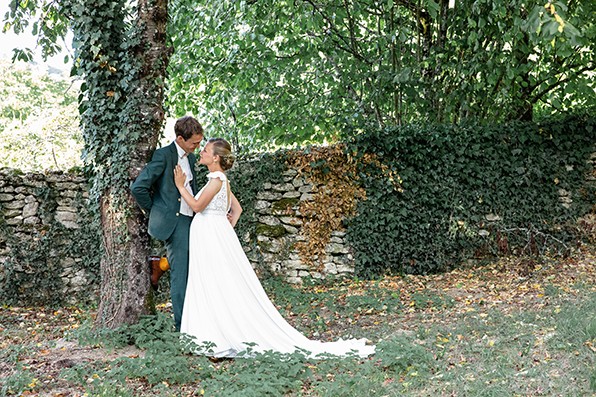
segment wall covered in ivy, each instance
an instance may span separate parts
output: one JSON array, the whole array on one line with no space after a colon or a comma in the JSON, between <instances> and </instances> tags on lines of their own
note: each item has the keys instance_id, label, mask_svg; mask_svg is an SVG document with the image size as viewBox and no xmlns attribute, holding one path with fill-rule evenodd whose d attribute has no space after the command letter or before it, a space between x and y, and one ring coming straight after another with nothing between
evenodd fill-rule
<instances>
[{"instance_id":1,"label":"wall covered in ivy","mask_svg":"<svg viewBox=\"0 0 596 397\"><path fill-rule=\"evenodd\" d=\"M596 187L594 183L594 156L596 140L596 119L591 115L570 115L534 123L515 122L499 125L412 125L369 130L355 136L348 144L350 151L359 155L374 153L382 164L400 175L402 193L396 193L376 167L361 167L361 183L367 193L367 200L358 201L357 215L351 219L347 227L349 241L355 252L356 270L362 276L373 276L386 273L427 273L447 271L470 258L480 259L500 255L535 256L567 253L581 243L594 238L594 228L577 219L596 214Z\"/></svg>"},{"instance_id":2,"label":"wall covered in ivy","mask_svg":"<svg viewBox=\"0 0 596 397\"><path fill-rule=\"evenodd\" d=\"M537 256L547 253L562 254L584 242L595 243L596 231L596 131L594 118L574 116L541 124L519 123L497 126L410 126L360 131L343 144L269 153L239 159L229 174L233 189L244 209L236 231L253 266L261 278L276 273L295 283L306 277L323 278L341 276L377 277L390 273L424 273L446 271L465 262L502 255ZM46 304L95 300L98 287L100 251L99 223L91 216L85 179L81 175L68 173L24 174L14 170L0 170L0 303L21 304ZM160 244L153 244L154 255L164 254ZM207 173L199 168L199 178Z\"/></svg>"},{"instance_id":3,"label":"wall covered in ivy","mask_svg":"<svg viewBox=\"0 0 596 397\"><path fill-rule=\"evenodd\" d=\"M282 152L262 156L234 170L231 179L248 210L243 235L256 265L263 264L293 279L301 275L326 276L326 270L352 268L359 277L379 277L385 274L443 272L470 261L477 261L501 255L529 256L564 255L585 242L595 243L596 189L596 122L592 116L573 115L564 118L532 123L514 122L502 125L410 125L402 127L374 128L347 134L352 137L340 145Z\"/></svg>"},{"instance_id":4,"label":"wall covered in ivy","mask_svg":"<svg viewBox=\"0 0 596 397\"><path fill-rule=\"evenodd\" d=\"M12 169L0 169L0 302L19 305L38 304L56 304L94 301L98 285L99 265L99 243L98 224L94 222L89 209L87 182L82 175L57 172L45 174L25 174Z\"/></svg>"}]
</instances>

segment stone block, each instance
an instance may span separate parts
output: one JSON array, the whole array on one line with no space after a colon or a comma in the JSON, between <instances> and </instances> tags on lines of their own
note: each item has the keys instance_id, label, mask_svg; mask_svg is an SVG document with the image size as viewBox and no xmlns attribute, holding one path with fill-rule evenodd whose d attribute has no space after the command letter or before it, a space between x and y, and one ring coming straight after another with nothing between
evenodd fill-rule
<instances>
[{"instance_id":1,"label":"stone block","mask_svg":"<svg viewBox=\"0 0 596 397\"><path fill-rule=\"evenodd\" d=\"M301 197L301 193L297 191L291 191L284 193L282 197L285 198L297 198Z\"/></svg>"},{"instance_id":2,"label":"stone block","mask_svg":"<svg viewBox=\"0 0 596 397\"><path fill-rule=\"evenodd\" d=\"M276 225L269 225L261 223L256 226L256 234L274 238L282 237L287 234L287 232L284 227L284 226L280 224Z\"/></svg>"},{"instance_id":3,"label":"stone block","mask_svg":"<svg viewBox=\"0 0 596 397\"><path fill-rule=\"evenodd\" d=\"M308 267L299 260L294 260L296 259L292 260L285 260L281 262L281 266L285 269L299 270L303 270L307 268Z\"/></svg>"},{"instance_id":4,"label":"stone block","mask_svg":"<svg viewBox=\"0 0 596 397\"><path fill-rule=\"evenodd\" d=\"M31 216L31 217L24 218L23 223L23 224L28 225L33 225L41 223L41 219L35 216Z\"/></svg>"},{"instance_id":5,"label":"stone block","mask_svg":"<svg viewBox=\"0 0 596 397\"><path fill-rule=\"evenodd\" d=\"M330 238L330 242L338 244L344 244L344 240L342 238L333 236Z\"/></svg>"},{"instance_id":6,"label":"stone block","mask_svg":"<svg viewBox=\"0 0 596 397\"><path fill-rule=\"evenodd\" d=\"M302 193L302 195L300 197L300 201L313 201L314 199L314 195L310 193Z\"/></svg>"},{"instance_id":7,"label":"stone block","mask_svg":"<svg viewBox=\"0 0 596 397\"><path fill-rule=\"evenodd\" d=\"M60 191L67 191L65 190L71 191L75 191L79 190L80 187L79 184L74 183L70 182L61 182L56 184L56 189Z\"/></svg>"},{"instance_id":8,"label":"stone block","mask_svg":"<svg viewBox=\"0 0 596 397\"><path fill-rule=\"evenodd\" d=\"M341 244L333 243L329 243L326 247L325 251L328 253L333 254L347 254L349 251L347 247L345 245Z\"/></svg>"},{"instance_id":9,"label":"stone block","mask_svg":"<svg viewBox=\"0 0 596 397\"><path fill-rule=\"evenodd\" d=\"M69 201L73 201L79 194L79 192L77 191L69 190L65 190L60 193L60 197L69 199Z\"/></svg>"},{"instance_id":10,"label":"stone block","mask_svg":"<svg viewBox=\"0 0 596 397\"><path fill-rule=\"evenodd\" d=\"M21 211L20 209L8 210L5 209L3 212L5 218L10 218L15 217L21 215Z\"/></svg>"},{"instance_id":11,"label":"stone block","mask_svg":"<svg viewBox=\"0 0 596 397\"><path fill-rule=\"evenodd\" d=\"M278 217L270 216L259 216L258 219L259 222L269 226L273 226L280 225L281 223L280 219L276 218Z\"/></svg>"},{"instance_id":12,"label":"stone block","mask_svg":"<svg viewBox=\"0 0 596 397\"><path fill-rule=\"evenodd\" d=\"M57 211L55 217L56 220L63 224L66 228L70 228L74 229L79 228L79 226L77 222L77 216L76 214L72 212L62 211Z\"/></svg>"},{"instance_id":13,"label":"stone block","mask_svg":"<svg viewBox=\"0 0 596 397\"><path fill-rule=\"evenodd\" d=\"M285 224L295 226L301 226L303 225L303 221L300 218L288 216L283 217L283 216L279 218L282 223Z\"/></svg>"},{"instance_id":14,"label":"stone block","mask_svg":"<svg viewBox=\"0 0 596 397\"><path fill-rule=\"evenodd\" d=\"M28 203L23 207L22 214L24 218L27 218L37 215L37 212L39 205L36 201Z\"/></svg>"},{"instance_id":15,"label":"stone block","mask_svg":"<svg viewBox=\"0 0 596 397\"><path fill-rule=\"evenodd\" d=\"M350 265L346 264L338 264L337 267L337 272L338 274L347 273L353 273L354 271L354 267Z\"/></svg>"},{"instance_id":16,"label":"stone block","mask_svg":"<svg viewBox=\"0 0 596 397\"><path fill-rule=\"evenodd\" d=\"M262 192L258 192L256 198L259 200L264 200L273 201L278 200L282 198L282 194L278 192L264 191Z\"/></svg>"},{"instance_id":17,"label":"stone block","mask_svg":"<svg viewBox=\"0 0 596 397\"><path fill-rule=\"evenodd\" d=\"M331 262L328 262L324 264L324 269L325 273L332 274L337 274L337 266L336 264Z\"/></svg>"},{"instance_id":18,"label":"stone block","mask_svg":"<svg viewBox=\"0 0 596 397\"><path fill-rule=\"evenodd\" d=\"M297 190L301 193L311 193L313 188L314 187L310 184L307 184L302 186Z\"/></svg>"},{"instance_id":19,"label":"stone block","mask_svg":"<svg viewBox=\"0 0 596 397\"><path fill-rule=\"evenodd\" d=\"M9 202L5 202L7 203L3 204L3 208L8 209L19 209L23 208L26 204L24 200L22 199L20 200L16 200Z\"/></svg>"},{"instance_id":20,"label":"stone block","mask_svg":"<svg viewBox=\"0 0 596 397\"><path fill-rule=\"evenodd\" d=\"M298 174L297 170L293 169L288 169L282 173L283 176L290 177L294 177Z\"/></svg>"},{"instance_id":21,"label":"stone block","mask_svg":"<svg viewBox=\"0 0 596 397\"><path fill-rule=\"evenodd\" d=\"M271 209L271 213L276 214L287 214L293 212L295 208L299 202L298 198L285 197L278 200L272 202Z\"/></svg>"},{"instance_id":22,"label":"stone block","mask_svg":"<svg viewBox=\"0 0 596 397\"><path fill-rule=\"evenodd\" d=\"M271 203L268 201L261 200L257 200L254 206L255 210L261 210L266 209L271 207Z\"/></svg>"},{"instance_id":23,"label":"stone block","mask_svg":"<svg viewBox=\"0 0 596 397\"><path fill-rule=\"evenodd\" d=\"M5 220L6 224L10 226L14 226L21 225L23 221L23 220L22 216L18 216L10 218L9 218Z\"/></svg>"},{"instance_id":24,"label":"stone block","mask_svg":"<svg viewBox=\"0 0 596 397\"><path fill-rule=\"evenodd\" d=\"M297 234L299 230L295 227L288 225L284 224L283 226L288 233L291 234Z\"/></svg>"},{"instance_id":25,"label":"stone block","mask_svg":"<svg viewBox=\"0 0 596 397\"><path fill-rule=\"evenodd\" d=\"M278 184L272 185L272 190L278 192L287 192L294 191L294 186L290 183L284 183L282 184Z\"/></svg>"}]
</instances>

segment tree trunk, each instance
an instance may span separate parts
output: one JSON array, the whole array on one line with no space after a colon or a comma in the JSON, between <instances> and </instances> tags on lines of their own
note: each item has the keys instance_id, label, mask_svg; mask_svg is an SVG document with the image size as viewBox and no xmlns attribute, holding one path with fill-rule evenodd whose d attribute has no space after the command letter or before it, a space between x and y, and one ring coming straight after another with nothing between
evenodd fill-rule
<instances>
[{"instance_id":1,"label":"tree trunk","mask_svg":"<svg viewBox=\"0 0 596 397\"><path fill-rule=\"evenodd\" d=\"M125 210L119 210L123 198L115 196L111 188L107 187L102 193L100 204L104 251L101 263L101 298L95 326L111 328L137 322L140 316L155 311L149 282L150 270L147 261L150 243L145 220L134 200L127 190L124 205ZM137 26L140 37L139 45L132 49L131 56L140 61L134 86L128 94L126 107L133 116L127 124L128 135L134 142L128 160L128 174L130 181L134 180L153 152L161 135L164 118L163 102L164 98L164 85L169 57L171 53L166 44L167 0L139 0Z\"/></svg>"},{"instance_id":2,"label":"tree trunk","mask_svg":"<svg viewBox=\"0 0 596 397\"><path fill-rule=\"evenodd\" d=\"M101 298L95 325L104 328L115 328L121 325L135 323L142 314L153 312L153 304L150 298L149 279L149 268L146 261L149 244L145 226L138 214L132 212L127 215L118 210L118 202L108 188L102 196L100 206L104 253L101 262ZM134 208L133 198L129 197L128 204L130 208Z\"/></svg>"}]
</instances>

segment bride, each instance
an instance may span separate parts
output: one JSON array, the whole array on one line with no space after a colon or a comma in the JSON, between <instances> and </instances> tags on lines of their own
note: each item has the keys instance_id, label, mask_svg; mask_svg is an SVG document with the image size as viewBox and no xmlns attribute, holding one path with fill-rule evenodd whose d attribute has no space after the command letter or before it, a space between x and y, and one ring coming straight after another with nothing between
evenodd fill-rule
<instances>
[{"instance_id":1,"label":"bride","mask_svg":"<svg viewBox=\"0 0 596 397\"><path fill-rule=\"evenodd\" d=\"M364 357L374 354L375 346L365 345L366 339L341 340L334 342L323 342L310 340L293 327L281 316L264 291L233 229L242 211L241 206L231 191L225 171L231 168L234 161L230 144L222 138L212 138L200 153L200 164L206 165L209 171L207 183L195 197L185 188L186 177L179 165L174 172L175 183L182 197L196 213L190 228L188 281L180 332L191 337L196 345L195 353L216 357L249 357L255 352L273 351L283 353L291 353L298 350L306 351L311 358L320 354L342 356L352 354Z\"/></svg>"}]
</instances>

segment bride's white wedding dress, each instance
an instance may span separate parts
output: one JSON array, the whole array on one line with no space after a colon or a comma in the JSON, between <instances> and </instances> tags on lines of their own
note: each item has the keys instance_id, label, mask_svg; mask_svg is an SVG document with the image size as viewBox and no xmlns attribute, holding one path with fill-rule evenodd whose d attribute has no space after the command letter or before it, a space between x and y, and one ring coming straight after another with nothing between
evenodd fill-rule
<instances>
[{"instance_id":1,"label":"bride's white wedding dress","mask_svg":"<svg viewBox=\"0 0 596 397\"><path fill-rule=\"evenodd\" d=\"M293 327L281 316L264 291L226 215L229 209L227 177L221 172L208 173L208 178L218 178L224 181L221 189L203 211L195 215L190 230L189 253L189 273L181 326L181 332L192 337L197 347L195 353L218 357L250 357L252 352L274 351L288 354L299 349L310 352L309 356L314 357L319 354L344 356L353 353L362 357L374 354L375 347L365 344L365 339L340 340L335 342L322 342L308 339Z\"/></svg>"}]
</instances>

